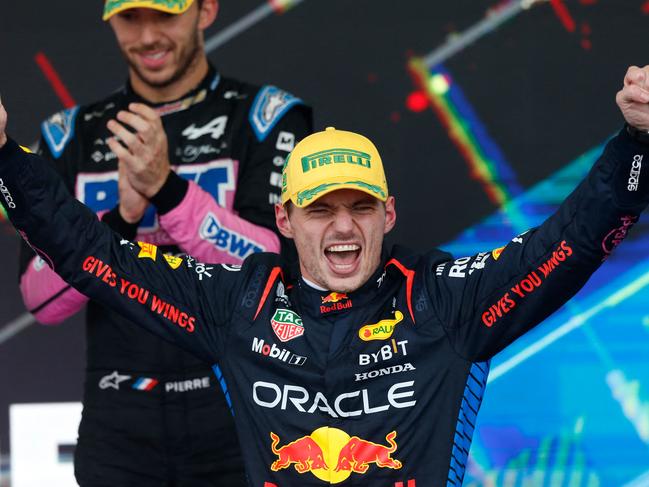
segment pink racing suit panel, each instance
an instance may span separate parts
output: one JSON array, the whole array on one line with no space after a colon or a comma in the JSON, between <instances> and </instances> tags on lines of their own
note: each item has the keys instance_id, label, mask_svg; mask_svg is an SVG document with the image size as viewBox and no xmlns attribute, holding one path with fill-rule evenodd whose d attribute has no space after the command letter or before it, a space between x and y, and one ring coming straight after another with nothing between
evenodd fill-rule
<instances>
[{"instance_id":1,"label":"pink racing suit panel","mask_svg":"<svg viewBox=\"0 0 649 487\"><path fill-rule=\"evenodd\" d=\"M19 286L24 303L26 307L40 323L47 325L54 325L59 324L82 309L89 299L71 287L42 260L38 257L34 257L21 277Z\"/></svg>"},{"instance_id":2,"label":"pink racing suit panel","mask_svg":"<svg viewBox=\"0 0 649 487\"><path fill-rule=\"evenodd\" d=\"M251 254L257 252L272 252L279 253L280 243L278 236L271 230L249 222L222 207L206 192L190 180L187 192L180 204L170 211L159 217L160 226L184 252L206 262L232 264L238 264Z\"/></svg>"}]
</instances>

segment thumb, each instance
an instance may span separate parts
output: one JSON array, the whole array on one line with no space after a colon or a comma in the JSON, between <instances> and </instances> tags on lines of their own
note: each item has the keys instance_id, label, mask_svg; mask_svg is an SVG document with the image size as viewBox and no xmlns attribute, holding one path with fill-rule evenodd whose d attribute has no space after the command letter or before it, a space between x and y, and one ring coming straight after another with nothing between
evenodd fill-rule
<instances>
[{"instance_id":1,"label":"thumb","mask_svg":"<svg viewBox=\"0 0 649 487\"><path fill-rule=\"evenodd\" d=\"M118 159L118 177L120 180L127 177L127 170L126 165L122 159Z\"/></svg>"},{"instance_id":2,"label":"thumb","mask_svg":"<svg viewBox=\"0 0 649 487\"><path fill-rule=\"evenodd\" d=\"M646 88L646 82L647 74L645 70L646 69L639 69L634 73L633 78L634 83L643 88Z\"/></svg>"},{"instance_id":3,"label":"thumb","mask_svg":"<svg viewBox=\"0 0 649 487\"><path fill-rule=\"evenodd\" d=\"M645 90L649 90L649 66L644 66L640 71L638 75L638 84Z\"/></svg>"},{"instance_id":4,"label":"thumb","mask_svg":"<svg viewBox=\"0 0 649 487\"><path fill-rule=\"evenodd\" d=\"M8 115L2 103L2 99L0 95L0 133L4 133L6 128Z\"/></svg>"},{"instance_id":5,"label":"thumb","mask_svg":"<svg viewBox=\"0 0 649 487\"><path fill-rule=\"evenodd\" d=\"M118 186L122 188L126 188L126 187L130 186L129 175L129 168L126 162L122 159L118 159Z\"/></svg>"},{"instance_id":6,"label":"thumb","mask_svg":"<svg viewBox=\"0 0 649 487\"><path fill-rule=\"evenodd\" d=\"M6 142L7 138L6 133L5 134L7 124L8 116L0 97L0 147L4 146Z\"/></svg>"}]
</instances>

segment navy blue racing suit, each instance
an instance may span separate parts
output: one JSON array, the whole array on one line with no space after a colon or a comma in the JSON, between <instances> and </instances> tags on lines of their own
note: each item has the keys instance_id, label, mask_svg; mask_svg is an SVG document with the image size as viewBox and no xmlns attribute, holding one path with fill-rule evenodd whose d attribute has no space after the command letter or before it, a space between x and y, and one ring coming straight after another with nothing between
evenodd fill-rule
<instances>
[{"instance_id":1,"label":"navy blue racing suit","mask_svg":"<svg viewBox=\"0 0 649 487\"><path fill-rule=\"evenodd\" d=\"M420 256L397 247L385 253L379 269L360 289L349 293L319 291L304 283L298 272L277 255L253 254L240 266L205 264L189 256L177 261L153 246L122 239L97 220L93 213L70 197L53 170L37 156L22 152L12 140L0 152L1 202L21 235L55 270L79 290L157 334L184 347L207 362L220 363L223 383L227 385L250 486L259 487L286 487L337 484L348 486L423 487L461 485L477 414L485 388L490 358L553 312L576 293L625 236L649 201L649 174L638 169L649 148L635 142L623 131L610 143L585 179L544 224L516 237L504 247L457 260L439 249Z\"/></svg>"}]
</instances>

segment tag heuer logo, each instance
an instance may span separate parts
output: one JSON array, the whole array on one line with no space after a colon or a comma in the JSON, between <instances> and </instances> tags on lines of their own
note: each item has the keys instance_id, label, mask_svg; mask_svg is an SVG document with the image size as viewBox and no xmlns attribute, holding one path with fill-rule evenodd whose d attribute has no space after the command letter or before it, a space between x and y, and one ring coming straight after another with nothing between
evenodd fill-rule
<instances>
[{"instance_id":1,"label":"tag heuer logo","mask_svg":"<svg viewBox=\"0 0 649 487\"><path fill-rule=\"evenodd\" d=\"M304 329L302 319L296 313L290 310L282 309L277 309L271 319L271 325L276 335L282 342L286 342L292 339L304 335Z\"/></svg>"}]
</instances>

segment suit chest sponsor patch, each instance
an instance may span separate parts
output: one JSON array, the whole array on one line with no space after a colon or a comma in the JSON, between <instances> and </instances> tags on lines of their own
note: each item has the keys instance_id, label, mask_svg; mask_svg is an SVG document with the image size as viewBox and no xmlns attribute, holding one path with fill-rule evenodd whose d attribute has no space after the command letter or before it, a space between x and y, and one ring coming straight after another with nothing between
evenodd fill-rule
<instances>
[{"instance_id":1,"label":"suit chest sponsor patch","mask_svg":"<svg viewBox=\"0 0 649 487\"><path fill-rule=\"evenodd\" d=\"M303 335L304 333L304 327L301 317L296 313L291 310L277 308L271 320L271 325L275 334L282 342L286 342Z\"/></svg>"}]
</instances>

